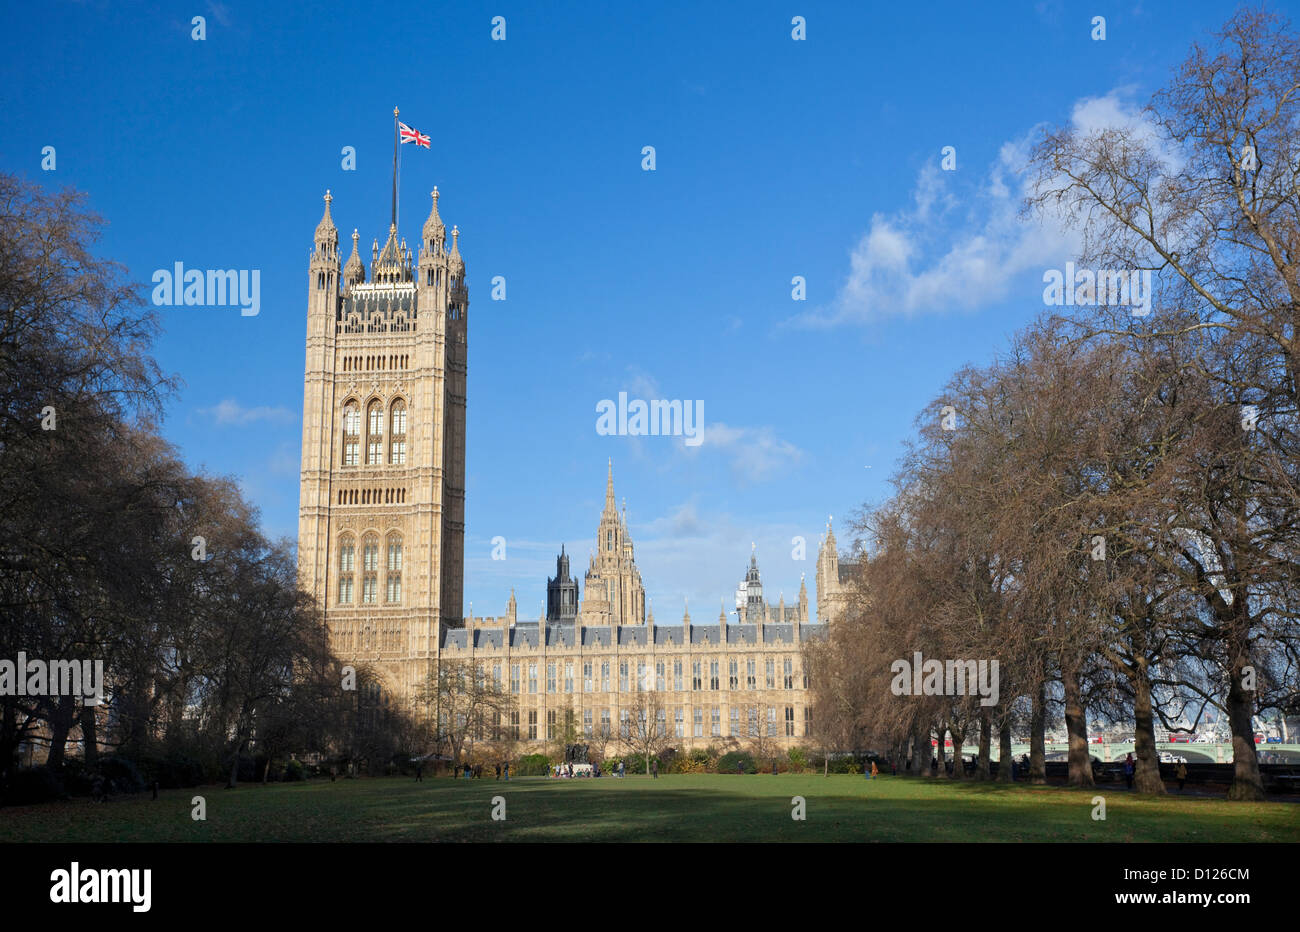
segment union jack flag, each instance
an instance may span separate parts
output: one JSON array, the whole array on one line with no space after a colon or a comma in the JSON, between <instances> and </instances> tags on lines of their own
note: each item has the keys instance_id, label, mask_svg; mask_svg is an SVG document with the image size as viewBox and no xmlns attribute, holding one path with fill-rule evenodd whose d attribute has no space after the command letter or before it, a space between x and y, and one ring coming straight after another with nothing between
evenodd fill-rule
<instances>
[{"instance_id":1,"label":"union jack flag","mask_svg":"<svg viewBox=\"0 0 1300 932\"><path fill-rule=\"evenodd\" d=\"M422 134L416 130L399 121L400 139L401 144L414 143L418 146L426 148L431 148L430 135Z\"/></svg>"}]
</instances>

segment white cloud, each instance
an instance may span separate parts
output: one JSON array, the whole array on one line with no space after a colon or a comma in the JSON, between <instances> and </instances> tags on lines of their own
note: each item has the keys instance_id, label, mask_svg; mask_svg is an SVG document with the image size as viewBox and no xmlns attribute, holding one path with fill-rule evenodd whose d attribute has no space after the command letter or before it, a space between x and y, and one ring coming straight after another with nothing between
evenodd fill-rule
<instances>
[{"instance_id":1,"label":"white cloud","mask_svg":"<svg viewBox=\"0 0 1300 932\"><path fill-rule=\"evenodd\" d=\"M199 414L212 417L217 426L243 425L260 421L266 421L274 423L283 423L292 422L295 417L294 413L283 407L262 406L246 408L233 399L224 399L214 407L197 409Z\"/></svg>"},{"instance_id":2,"label":"white cloud","mask_svg":"<svg viewBox=\"0 0 1300 932\"><path fill-rule=\"evenodd\" d=\"M730 457L732 469L742 479L755 482L761 481L800 461L804 453L793 444L778 437L770 426L756 427L733 427L721 422L716 422L705 425L702 444L694 448L683 447L688 450L720 451Z\"/></svg>"},{"instance_id":3,"label":"white cloud","mask_svg":"<svg viewBox=\"0 0 1300 932\"><path fill-rule=\"evenodd\" d=\"M666 537L672 539L690 538L699 536L703 530L694 502L688 502L680 505L668 515L654 519L643 526L644 532L655 537Z\"/></svg>"},{"instance_id":4,"label":"white cloud","mask_svg":"<svg viewBox=\"0 0 1300 932\"><path fill-rule=\"evenodd\" d=\"M1033 272L1035 283L1044 268L1055 267L1079 254L1079 233L1063 218L1022 218L1019 212L1031 180L1025 171L1030 147L1038 133L1038 127L1001 146L997 157L985 170L983 185L963 199L955 189L957 176L928 163L918 172L910 206L893 214L876 213L850 255L848 277L829 306L812 309L789 322L797 326L818 327L868 323L888 317L980 308L1007 296L1014 284ZM1144 142L1155 143L1157 134L1140 109L1129 102L1127 88L1100 97L1081 99L1072 107L1071 124L1085 134L1109 127L1136 130ZM1175 159L1162 150L1172 165Z\"/></svg>"}]
</instances>

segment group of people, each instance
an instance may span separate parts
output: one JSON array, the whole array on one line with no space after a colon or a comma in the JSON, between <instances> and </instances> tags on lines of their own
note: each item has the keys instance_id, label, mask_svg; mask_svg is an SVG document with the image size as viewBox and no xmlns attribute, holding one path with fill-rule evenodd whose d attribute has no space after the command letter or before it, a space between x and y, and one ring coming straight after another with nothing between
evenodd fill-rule
<instances>
[{"instance_id":1,"label":"group of people","mask_svg":"<svg viewBox=\"0 0 1300 932\"><path fill-rule=\"evenodd\" d=\"M551 766L551 774L552 778L570 778L581 777L598 778L604 775L599 764L579 765L580 769L575 770L574 765L570 762ZM620 761L612 774L621 778L624 774L624 764ZM656 778L658 766L657 761L653 764Z\"/></svg>"},{"instance_id":2,"label":"group of people","mask_svg":"<svg viewBox=\"0 0 1300 932\"><path fill-rule=\"evenodd\" d=\"M472 779L482 779L485 765L479 764L472 765L468 762L451 770L453 778ZM510 778L510 766L508 762L504 763L494 763L495 778L498 782L503 779L508 782ZM415 782L423 782L423 761L417 761L415 768Z\"/></svg>"},{"instance_id":3,"label":"group of people","mask_svg":"<svg viewBox=\"0 0 1300 932\"><path fill-rule=\"evenodd\" d=\"M1131 790L1134 786L1136 763L1132 752L1126 755L1123 765L1123 771L1127 788ZM1179 761L1175 769L1174 776L1178 783L1178 791L1183 791L1188 775L1185 762Z\"/></svg>"}]
</instances>

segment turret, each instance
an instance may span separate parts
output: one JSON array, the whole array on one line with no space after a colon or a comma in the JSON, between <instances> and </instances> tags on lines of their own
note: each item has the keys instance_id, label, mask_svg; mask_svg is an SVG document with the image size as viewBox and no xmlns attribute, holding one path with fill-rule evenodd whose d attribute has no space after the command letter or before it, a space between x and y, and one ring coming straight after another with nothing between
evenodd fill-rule
<instances>
[{"instance_id":1,"label":"turret","mask_svg":"<svg viewBox=\"0 0 1300 932\"><path fill-rule=\"evenodd\" d=\"M355 228L352 237L353 245L351 254L343 270L343 279L345 287L350 288L365 281L365 268L359 256L359 233Z\"/></svg>"},{"instance_id":2,"label":"turret","mask_svg":"<svg viewBox=\"0 0 1300 932\"><path fill-rule=\"evenodd\" d=\"M340 263L338 251L338 234L331 215L330 205L333 197L328 190L324 196L325 206L323 215L315 230L314 246L309 265L309 313L333 312L335 298L338 292Z\"/></svg>"}]
</instances>

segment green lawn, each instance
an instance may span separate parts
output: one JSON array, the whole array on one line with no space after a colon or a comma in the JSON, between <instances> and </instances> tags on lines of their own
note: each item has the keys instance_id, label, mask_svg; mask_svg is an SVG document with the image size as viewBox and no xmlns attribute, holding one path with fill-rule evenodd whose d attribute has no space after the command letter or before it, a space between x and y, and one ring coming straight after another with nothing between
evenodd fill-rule
<instances>
[{"instance_id":1,"label":"green lawn","mask_svg":"<svg viewBox=\"0 0 1300 932\"><path fill-rule=\"evenodd\" d=\"M510 781L388 778L242 787L232 792L216 786L162 792L159 799L119 797L104 805L82 800L39 806L0 809L0 842L205 841L359 842L372 841L704 841L727 842L846 841L941 841L1300 842L1300 805L1293 803L1232 804L1207 798L1141 797L1124 792L925 781L885 777L786 775L683 775L566 781L519 777ZM199 794L207 800L207 821L191 820L191 798ZM491 820L492 796L506 797L506 820ZM806 821L791 820L793 796L806 798ZM1105 796L1107 820L1093 821L1093 796Z\"/></svg>"}]
</instances>

